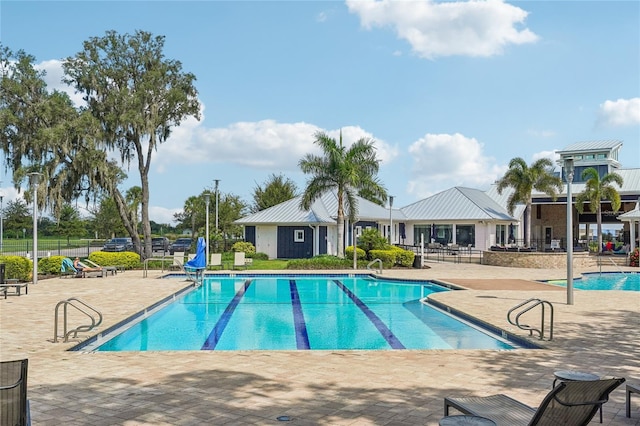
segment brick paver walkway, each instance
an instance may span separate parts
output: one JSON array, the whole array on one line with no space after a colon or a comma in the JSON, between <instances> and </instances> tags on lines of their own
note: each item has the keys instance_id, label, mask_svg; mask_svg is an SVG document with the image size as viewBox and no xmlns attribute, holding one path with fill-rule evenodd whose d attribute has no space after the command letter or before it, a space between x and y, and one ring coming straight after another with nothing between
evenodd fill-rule
<instances>
[{"instance_id":1,"label":"brick paver walkway","mask_svg":"<svg viewBox=\"0 0 640 426\"><path fill-rule=\"evenodd\" d=\"M529 270L458 264L432 264L430 269L384 271L383 275L405 278L438 279L463 285L471 290L433 294L438 301L525 337L528 333L514 329L506 322L507 309L533 296L551 301L555 308L555 338L541 350L490 351L484 350L320 351L161 352L121 353L105 352L93 353L65 352L73 343L53 343L54 306L61 300L76 296L104 312L103 329L187 285L185 281L142 278L142 271L127 271L114 277L78 279L47 279L29 287L29 294L0 301L0 354L2 360L29 358L29 394L34 425L156 425L209 424L214 425L279 424L278 416L289 416L295 425L436 425L443 414L443 397L505 393L534 407L550 389L555 369L572 369L625 377L630 381L640 383L640 293L575 291L575 305L566 305L566 292L530 280L564 278L564 270ZM640 399L632 407L632 419L624 418L624 388L618 388L604 407L604 425L640 425Z\"/></svg>"}]
</instances>

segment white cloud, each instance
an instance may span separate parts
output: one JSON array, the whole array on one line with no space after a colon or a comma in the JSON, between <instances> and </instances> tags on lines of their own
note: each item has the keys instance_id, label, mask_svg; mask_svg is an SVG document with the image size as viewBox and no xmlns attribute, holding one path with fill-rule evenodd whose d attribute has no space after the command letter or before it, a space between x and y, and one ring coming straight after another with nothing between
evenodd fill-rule
<instances>
[{"instance_id":1,"label":"white cloud","mask_svg":"<svg viewBox=\"0 0 640 426\"><path fill-rule=\"evenodd\" d=\"M496 165L494 159L483 154L483 145L474 138L469 138L461 134L427 134L422 138L413 143L408 149L410 156L413 160L413 165L407 191L420 199L454 186L466 186L474 188L488 186L504 173L505 168Z\"/></svg>"},{"instance_id":2,"label":"white cloud","mask_svg":"<svg viewBox=\"0 0 640 426\"><path fill-rule=\"evenodd\" d=\"M553 151L543 151L536 153L534 153L532 157L532 161L534 162L542 158L547 158L553 162L555 171L556 170L560 170L561 168L558 164L558 160L560 159L560 155L557 153L557 149Z\"/></svg>"},{"instance_id":3,"label":"white cloud","mask_svg":"<svg viewBox=\"0 0 640 426\"><path fill-rule=\"evenodd\" d=\"M150 219L157 223L162 224L174 224L174 214L183 210L181 209L170 209L162 207L156 206L149 206L149 215Z\"/></svg>"},{"instance_id":4,"label":"white cloud","mask_svg":"<svg viewBox=\"0 0 640 426\"><path fill-rule=\"evenodd\" d=\"M54 89L62 92L66 92L76 106L84 105L85 103L80 93L76 93L74 88L62 82L63 72L62 61L58 60L47 60L34 65L34 68L46 72L44 79L47 85L47 89L52 93Z\"/></svg>"},{"instance_id":5,"label":"white cloud","mask_svg":"<svg viewBox=\"0 0 640 426\"><path fill-rule=\"evenodd\" d=\"M312 124L302 122L294 123L279 123L273 120L264 120L256 122L236 122L224 128L206 128L193 118L177 128L154 158L154 165L161 173L169 164L220 163L231 163L240 166L269 170L298 171L298 161L307 153L320 152L314 144L314 134L318 131L324 131L331 137L338 139L340 130L324 130ZM361 138L372 138L371 134L356 126L342 127L343 141L347 146ZM397 148L392 146L381 140L376 140L375 144L379 158L384 162L388 162L397 156Z\"/></svg>"},{"instance_id":6,"label":"white cloud","mask_svg":"<svg viewBox=\"0 0 640 426\"><path fill-rule=\"evenodd\" d=\"M421 57L432 59L436 57L457 55L477 57L485 57L501 54L506 46L535 42L539 37L527 28L521 28L528 14L525 10L498 0L436 3L429 0L402 1L386 0L374 1L346 0L349 11L358 15L362 26L368 29L375 27L392 27L398 37L409 42L414 52Z\"/></svg>"},{"instance_id":7,"label":"white cloud","mask_svg":"<svg viewBox=\"0 0 640 426\"><path fill-rule=\"evenodd\" d=\"M600 105L599 114L599 123L609 126L621 126L636 125L640 124L640 98L634 98L630 99L619 99L615 101L608 100Z\"/></svg>"},{"instance_id":8,"label":"white cloud","mask_svg":"<svg viewBox=\"0 0 640 426\"><path fill-rule=\"evenodd\" d=\"M316 17L316 21L319 22L325 22L327 19L327 13L325 12L320 12Z\"/></svg>"}]
</instances>

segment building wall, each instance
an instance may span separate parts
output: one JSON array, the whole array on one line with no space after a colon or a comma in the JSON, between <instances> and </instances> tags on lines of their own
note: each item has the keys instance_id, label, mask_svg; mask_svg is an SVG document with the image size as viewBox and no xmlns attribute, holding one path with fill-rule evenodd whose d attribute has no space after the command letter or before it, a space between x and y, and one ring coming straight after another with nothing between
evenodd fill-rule
<instances>
[{"instance_id":1,"label":"building wall","mask_svg":"<svg viewBox=\"0 0 640 426\"><path fill-rule=\"evenodd\" d=\"M495 252L486 250L483 254L483 264L495 266L543 269L558 269L565 268L567 263L567 254L564 252L553 253L533 252L513 252L503 251ZM595 266L596 262L595 258L587 253L573 253L573 266L577 268L585 268Z\"/></svg>"}]
</instances>

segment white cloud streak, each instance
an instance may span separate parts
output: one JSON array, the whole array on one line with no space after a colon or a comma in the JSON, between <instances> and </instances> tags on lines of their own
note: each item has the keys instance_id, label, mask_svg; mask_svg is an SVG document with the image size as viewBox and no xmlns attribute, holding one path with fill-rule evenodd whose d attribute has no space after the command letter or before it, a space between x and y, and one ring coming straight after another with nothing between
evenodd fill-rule
<instances>
[{"instance_id":1,"label":"white cloud streak","mask_svg":"<svg viewBox=\"0 0 640 426\"><path fill-rule=\"evenodd\" d=\"M598 123L604 125L613 127L630 126L640 124L640 98L632 98L630 99L618 99L614 101L608 100L601 104L599 108L599 116Z\"/></svg>"},{"instance_id":2,"label":"white cloud streak","mask_svg":"<svg viewBox=\"0 0 640 426\"><path fill-rule=\"evenodd\" d=\"M485 187L493 183L507 168L498 166L493 158L485 156L483 152L483 145L475 139L458 133L454 134L428 134L411 144L407 151L413 160L411 176L406 190L420 199L451 187L451 185L475 187Z\"/></svg>"},{"instance_id":3,"label":"white cloud streak","mask_svg":"<svg viewBox=\"0 0 640 426\"><path fill-rule=\"evenodd\" d=\"M358 15L364 28L369 29L376 27L391 27L399 38L407 41L418 56L430 59L438 57L458 55L476 57L487 57L501 54L508 45L516 45L535 42L539 37L527 28L521 28L528 14L525 10L498 0L437 3L429 0L400 1L390 0L347 0L346 4L350 12Z\"/></svg>"}]
</instances>

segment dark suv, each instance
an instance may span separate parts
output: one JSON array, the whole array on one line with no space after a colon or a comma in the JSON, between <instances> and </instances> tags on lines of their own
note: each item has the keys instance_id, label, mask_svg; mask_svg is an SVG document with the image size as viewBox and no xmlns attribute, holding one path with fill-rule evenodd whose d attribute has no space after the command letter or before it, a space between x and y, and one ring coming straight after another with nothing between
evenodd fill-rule
<instances>
[{"instance_id":1,"label":"dark suv","mask_svg":"<svg viewBox=\"0 0 640 426\"><path fill-rule=\"evenodd\" d=\"M152 238L152 251L167 251L169 248L171 243L170 242L167 237L159 237L155 238Z\"/></svg>"},{"instance_id":2,"label":"dark suv","mask_svg":"<svg viewBox=\"0 0 640 426\"><path fill-rule=\"evenodd\" d=\"M169 250L170 254L172 255L176 252L187 252L191 249L192 239L190 238L178 238L174 243L170 245Z\"/></svg>"},{"instance_id":3,"label":"dark suv","mask_svg":"<svg viewBox=\"0 0 640 426\"><path fill-rule=\"evenodd\" d=\"M123 238L113 238L104 244L102 251L109 252L117 252L132 251L134 246L131 238L121 237Z\"/></svg>"}]
</instances>

